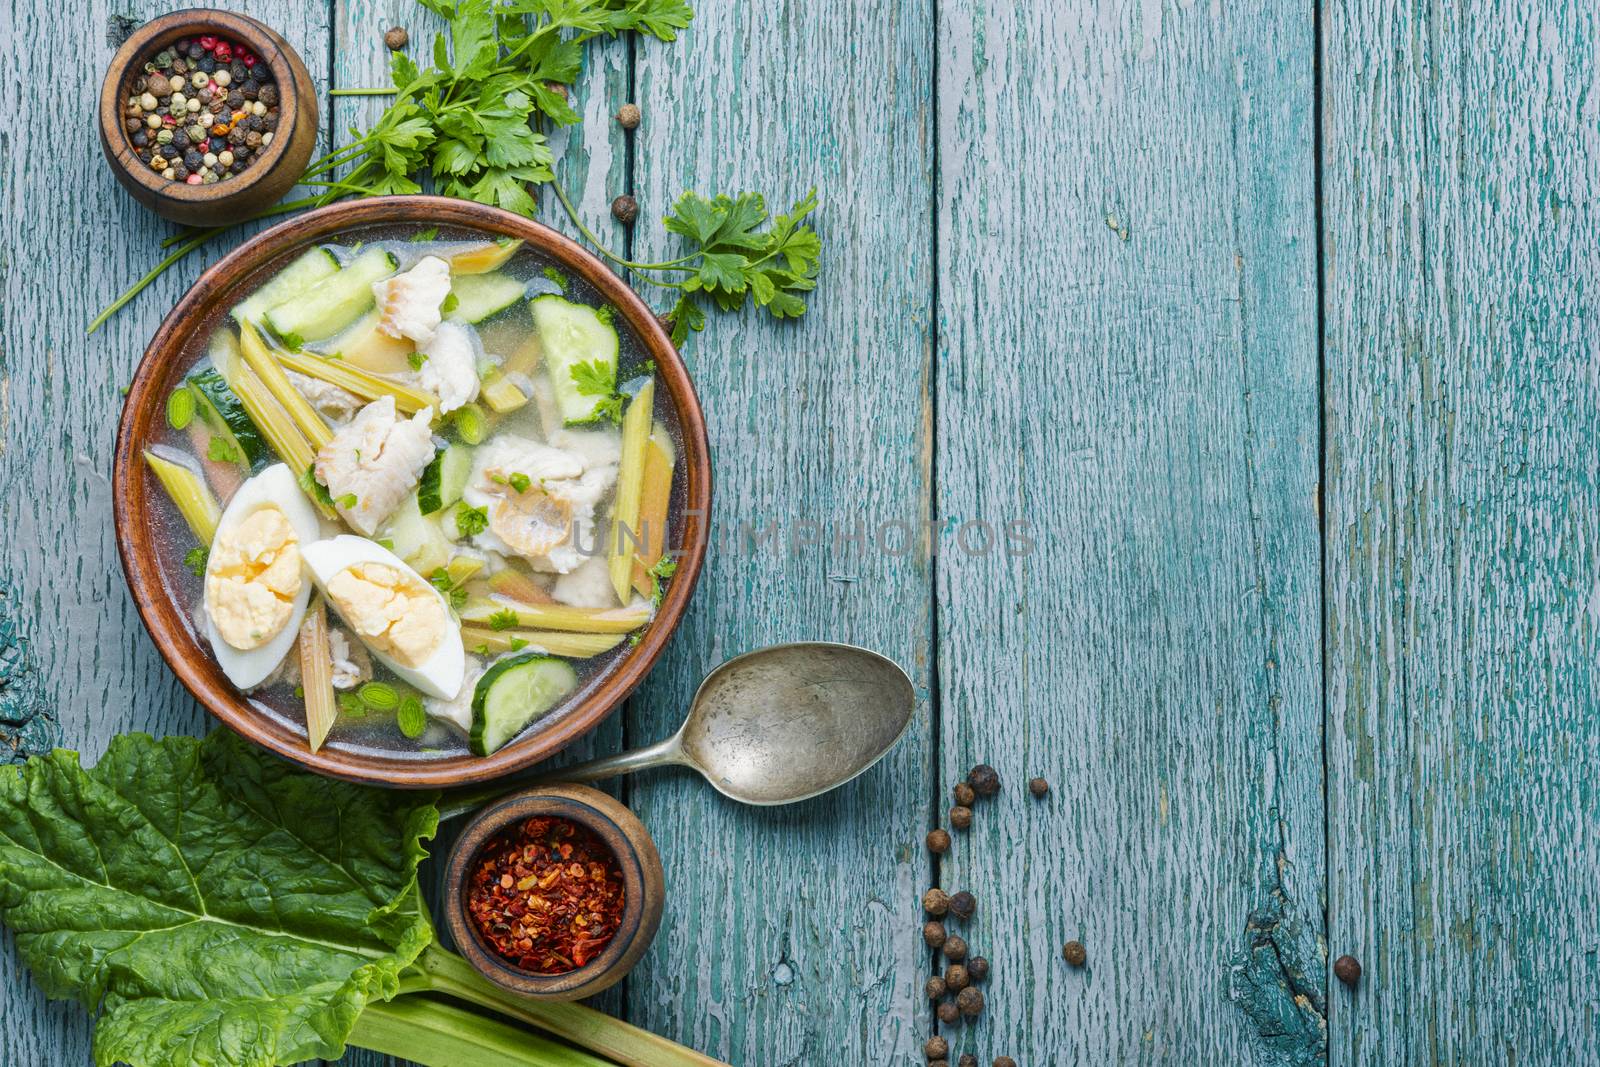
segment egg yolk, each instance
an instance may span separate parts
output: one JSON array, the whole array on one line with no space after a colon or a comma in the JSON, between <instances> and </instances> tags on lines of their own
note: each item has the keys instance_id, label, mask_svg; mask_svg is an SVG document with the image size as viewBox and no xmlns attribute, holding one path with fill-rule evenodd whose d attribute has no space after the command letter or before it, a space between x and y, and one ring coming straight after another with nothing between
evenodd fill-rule
<instances>
[{"instance_id":1,"label":"egg yolk","mask_svg":"<svg viewBox=\"0 0 1600 1067\"><path fill-rule=\"evenodd\" d=\"M436 593L413 577L387 565L375 563L360 563L341 571L326 585L326 592L348 625L371 646L406 667L419 668L441 644L449 626L449 621Z\"/></svg>"},{"instance_id":2,"label":"egg yolk","mask_svg":"<svg viewBox=\"0 0 1600 1067\"><path fill-rule=\"evenodd\" d=\"M207 608L218 635L230 646L243 652L262 646L278 635L289 622L303 582L298 537L284 513L277 507L265 505L228 530L219 531L211 549L205 583Z\"/></svg>"}]
</instances>

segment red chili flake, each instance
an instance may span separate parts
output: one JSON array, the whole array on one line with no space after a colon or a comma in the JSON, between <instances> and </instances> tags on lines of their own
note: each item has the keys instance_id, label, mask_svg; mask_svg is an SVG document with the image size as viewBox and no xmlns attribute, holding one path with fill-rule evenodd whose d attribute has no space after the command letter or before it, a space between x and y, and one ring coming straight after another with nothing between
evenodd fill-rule
<instances>
[{"instance_id":1,"label":"red chili flake","mask_svg":"<svg viewBox=\"0 0 1600 1067\"><path fill-rule=\"evenodd\" d=\"M468 910L481 937L498 955L519 968L536 974L559 974L581 968L598 956L615 934L622 915L625 894L621 870L613 854L592 831L568 820L538 815L521 822L490 839L475 862L468 881Z\"/></svg>"}]
</instances>

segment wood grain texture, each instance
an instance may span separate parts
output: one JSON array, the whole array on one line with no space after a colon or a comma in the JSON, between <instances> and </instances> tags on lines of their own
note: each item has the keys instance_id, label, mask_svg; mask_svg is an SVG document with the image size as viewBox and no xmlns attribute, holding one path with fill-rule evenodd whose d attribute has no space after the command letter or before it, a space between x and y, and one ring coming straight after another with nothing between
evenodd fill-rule
<instances>
[{"instance_id":1,"label":"wood grain texture","mask_svg":"<svg viewBox=\"0 0 1600 1067\"><path fill-rule=\"evenodd\" d=\"M971 889L980 903L967 940L994 965L984 1021L951 1034L953 1054L1010 1055L1023 1064L1318 1063L1323 1053L1322 877L1316 287L1311 10L1303 5L1206 6L953 0L940 6L938 402L940 801L975 762L993 763L1006 783L940 865L944 889ZM1005 523L1031 523L1034 551L1007 552ZM1060 958L1069 937L1087 945L1088 967L1072 971ZM1047 776L1055 792L1039 803L1024 788L1030 776ZM986 554L979 521L996 527Z\"/></svg>"},{"instance_id":2,"label":"wood grain texture","mask_svg":"<svg viewBox=\"0 0 1600 1067\"><path fill-rule=\"evenodd\" d=\"M1330 7L1324 52L1325 216L1330 838L1330 952L1356 954L1366 970L1359 993L1334 996L1332 1060L1335 1064L1590 1063L1598 1059L1600 869L1600 722L1597 712L1595 568L1600 519L1595 392L1600 172L1600 15L1579 3L1424 5L1365 0Z\"/></svg>"},{"instance_id":3,"label":"wood grain texture","mask_svg":"<svg viewBox=\"0 0 1600 1067\"><path fill-rule=\"evenodd\" d=\"M721 318L688 345L716 459L713 544L694 604L673 645L630 711L630 737L653 742L676 728L703 673L730 656L768 643L809 638L836 639L874 647L904 664L921 689L929 680L929 571L925 557L874 552L869 533L882 522L919 523L926 513L929 369L931 8L926 2L781 0L770 5L699 4L696 20L677 43L641 42L636 91L642 110L635 177L641 208L639 255L654 261L679 253L657 222L685 187L708 193L760 189L783 211L814 183L825 191L817 223L827 247L814 308L800 324L774 324L749 314ZM834 795L782 809L741 808L683 772L642 775L631 784L631 804L656 837L666 866L669 906L655 945L629 981L629 1014L639 1024L739 1065L912 1062L927 1031L917 901L926 879L927 764L931 726L923 706L909 734L882 765ZM869 532L864 544L844 543L859 521Z\"/></svg>"},{"instance_id":4,"label":"wood grain texture","mask_svg":"<svg viewBox=\"0 0 1600 1067\"><path fill-rule=\"evenodd\" d=\"M162 257L156 245L177 228L138 207L117 184L87 131L70 151L41 141L15 123L0 124L0 247L5 249L0 321L0 580L15 591L15 609L34 663L41 698L58 714L61 743L97 760L112 735L135 729L162 734L202 732L212 722L175 681L136 619L116 556L111 516L110 459L124 385L160 319L206 264L221 256L246 229L208 246L154 284L92 337L82 331L97 311ZM0 105L8 115L28 115L64 130L93 131L96 81L84 94L50 91L60 84L60 54L42 42L72 43L77 63L95 79L116 50L106 37L114 15L137 23L187 4L174 0L112 6L96 0L85 4L23 3L0 7ZM89 1020L75 1004L48 1004L19 966L6 933L0 957L0 1041L8 1064L88 1064ZM249 9L300 50L314 78L326 79L328 25L326 8L283 0L256 0Z\"/></svg>"}]
</instances>

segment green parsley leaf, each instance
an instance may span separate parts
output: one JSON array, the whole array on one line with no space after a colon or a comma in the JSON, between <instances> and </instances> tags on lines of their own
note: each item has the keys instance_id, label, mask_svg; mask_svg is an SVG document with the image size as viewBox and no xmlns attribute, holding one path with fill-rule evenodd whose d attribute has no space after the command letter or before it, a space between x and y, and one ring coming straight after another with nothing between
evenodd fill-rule
<instances>
[{"instance_id":1,"label":"green parsley leaf","mask_svg":"<svg viewBox=\"0 0 1600 1067\"><path fill-rule=\"evenodd\" d=\"M314 465L300 475L299 480L301 487L319 503L327 507L332 507L334 502L327 488L316 478Z\"/></svg>"},{"instance_id":2,"label":"green parsley leaf","mask_svg":"<svg viewBox=\"0 0 1600 1067\"><path fill-rule=\"evenodd\" d=\"M207 454L210 459L220 462L238 462L241 458L238 449L232 441L220 436L212 436L208 442Z\"/></svg>"},{"instance_id":3,"label":"green parsley leaf","mask_svg":"<svg viewBox=\"0 0 1600 1067\"><path fill-rule=\"evenodd\" d=\"M615 386L614 370L609 366L597 360L573 364L570 370L570 376L578 392L582 395L605 396L613 393Z\"/></svg>"},{"instance_id":4,"label":"green parsley leaf","mask_svg":"<svg viewBox=\"0 0 1600 1067\"><path fill-rule=\"evenodd\" d=\"M463 502L457 505L456 514L456 525L463 538L469 538L481 533L487 528L487 513L485 507L470 507Z\"/></svg>"},{"instance_id":5,"label":"green parsley leaf","mask_svg":"<svg viewBox=\"0 0 1600 1067\"><path fill-rule=\"evenodd\" d=\"M518 614L512 609L502 609L496 611L489 616L488 623L492 630L497 632L515 628L518 624Z\"/></svg>"},{"instance_id":6,"label":"green parsley leaf","mask_svg":"<svg viewBox=\"0 0 1600 1067\"><path fill-rule=\"evenodd\" d=\"M420 371L428 357L420 352L413 351L407 355L407 361L413 371Z\"/></svg>"},{"instance_id":7,"label":"green parsley leaf","mask_svg":"<svg viewBox=\"0 0 1600 1067\"><path fill-rule=\"evenodd\" d=\"M568 288L569 280L565 274L553 266L546 266L541 273L544 277L560 287L563 292Z\"/></svg>"},{"instance_id":8,"label":"green parsley leaf","mask_svg":"<svg viewBox=\"0 0 1600 1067\"><path fill-rule=\"evenodd\" d=\"M419 232L408 239L414 243L419 243L434 241L438 236L439 231L437 227L432 227Z\"/></svg>"},{"instance_id":9,"label":"green parsley leaf","mask_svg":"<svg viewBox=\"0 0 1600 1067\"><path fill-rule=\"evenodd\" d=\"M333 500L333 504L338 507L345 510L355 509L360 503L355 493L346 493Z\"/></svg>"},{"instance_id":10,"label":"green parsley leaf","mask_svg":"<svg viewBox=\"0 0 1600 1067\"><path fill-rule=\"evenodd\" d=\"M663 557L647 571L652 579L653 594L652 599L654 606L659 608L665 595L665 583L677 572L679 565L678 560L668 555Z\"/></svg>"},{"instance_id":11,"label":"green parsley leaf","mask_svg":"<svg viewBox=\"0 0 1600 1067\"><path fill-rule=\"evenodd\" d=\"M459 306L459 299L456 293L450 291L441 303L440 308L441 313L448 314L456 310Z\"/></svg>"},{"instance_id":12,"label":"green parsley leaf","mask_svg":"<svg viewBox=\"0 0 1600 1067\"><path fill-rule=\"evenodd\" d=\"M509 646L511 651L515 652L527 647L529 643L525 638L514 636L509 639Z\"/></svg>"},{"instance_id":13,"label":"green parsley leaf","mask_svg":"<svg viewBox=\"0 0 1600 1067\"><path fill-rule=\"evenodd\" d=\"M209 549L205 546L198 546L189 550L186 554L183 561L185 567L196 577L203 577L205 573L209 554Z\"/></svg>"}]
</instances>

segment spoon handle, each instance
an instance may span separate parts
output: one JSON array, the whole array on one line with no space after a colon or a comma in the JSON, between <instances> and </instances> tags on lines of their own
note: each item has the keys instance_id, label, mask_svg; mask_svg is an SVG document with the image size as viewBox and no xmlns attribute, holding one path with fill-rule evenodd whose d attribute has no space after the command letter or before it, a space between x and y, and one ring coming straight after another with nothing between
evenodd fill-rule
<instances>
[{"instance_id":1,"label":"spoon handle","mask_svg":"<svg viewBox=\"0 0 1600 1067\"><path fill-rule=\"evenodd\" d=\"M575 782L591 782L649 768L686 762L682 756L678 738L674 736L654 745L628 752L557 769L536 779L537 783L554 781Z\"/></svg>"}]
</instances>

